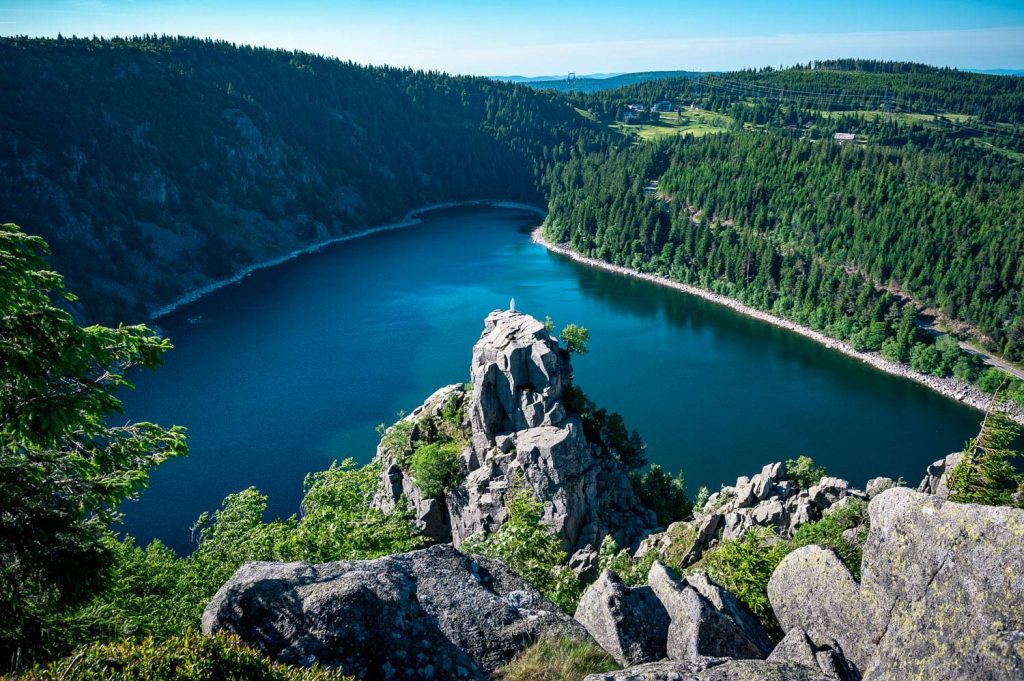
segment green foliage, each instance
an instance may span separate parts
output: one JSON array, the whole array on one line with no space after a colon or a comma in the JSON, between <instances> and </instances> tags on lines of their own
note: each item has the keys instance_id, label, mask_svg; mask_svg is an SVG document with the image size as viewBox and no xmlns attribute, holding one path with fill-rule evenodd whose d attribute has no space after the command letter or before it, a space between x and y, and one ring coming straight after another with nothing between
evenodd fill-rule
<instances>
[{"instance_id":1,"label":"green foliage","mask_svg":"<svg viewBox=\"0 0 1024 681\"><path fill-rule=\"evenodd\" d=\"M425 204L487 196L544 204L548 178L559 160L613 143L617 135L582 117L560 95L487 79L382 66L368 67L316 55L191 38L149 36L129 39L1 40L0 117L11 136L0 152L10 167L0 191L6 217L39 227L55 248L55 264L82 295L82 307L92 319L134 319L184 293L202 275L219 278L268 255L253 245L283 231L307 244L364 225L386 224ZM196 248L180 247L175 236L188 233ZM38 192L39 182L55 188L53 192ZM95 181L80 181L85 172Z\"/></svg>"},{"instance_id":2,"label":"green foliage","mask_svg":"<svg viewBox=\"0 0 1024 681\"><path fill-rule=\"evenodd\" d=\"M336 672L319 668L295 668L273 663L256 651L246 647L234 636L222 634L207 636L189 631L181 635L158 641L151 637L140 640L127 640L112 644L92 644L78 650L74 656L36 667L18 678L28 681L207 681L214 679L226 681L355 681Z\"/></svg>"},{"instance_id":3,"label":"green foliage","mask_svg":"<svg viewBox=\"0 0 1024 681\"><path fill-rule=\"evenodd\" d=\"M778 539L770 529L756 527L751 529L741 538L723 543L707 553L691 568L705 570L714 580L744 603L762 622L773 636L778 637L781 632L767 595L767 584L776 567L789 552L791 547Z\"/></svg>"},{"instance_id":4,"label":"green foliage","mask_svg":"<svg viewBox=\"0 0 1024 681\"><path fill-rule=\"evenodd\" d=\"M634 490L644 505L656 513L659 524L665 527L674 522L689 517L694 509L687 495L683 473L679 472L674 475L667 473L659 464L652 464L649 470L642 474L634 472L629 475Z\"/></svg>"},{"instance_id":5,"label":"green foliage","mask_svg":"<svg viewBox=\"0 0 1024 681\"><path fill-rule=\"evenodd\" d=\"M1005 382L1007 375L1001 370L995 367L988 367L980 372L977 381L977 386L986 393L994 394Z\"/></svg>"},{"instance_id":6,"label":"green foliage","mask_svg":"<svg viewBox=\"0 0 1024 681\"><path fill-rule=\"evenodd\" d=\"M991 150L991 144L965 143L963 129L953 134L920 121L899 121L880 116L823 117L819 111L721 92L718 102L706 102L743 124L728 132L696 138L681 136L568 160L552 187L545 233L550 239L616 265L657 274L728 296L848 342L860 350L881 350L890 358L908 362L919 335L912 325L915 308L937 308L949 319L965 322L997 352L1024 358L1024 234L1014 228L1024 214L1019 194L1024 167ZM960 350L933 350L933 339L922 334L914 363L927 373L948 375ZM836 145L830 139L835 131L852 131L867 138L868 144ZM1021 84L1011 83L1016 99L1024 98ZM644 192L649 182L657 180L657 195ZM1019 110L999 108L1006 116L1019 119ZM691 101L689 85L678 97ZM825 79L830 75L812 71L809 77Z\"/></svg>"},{"instance_id":7,"label":"green foliage","mask_svg":"<svg viewBox=\"0 0 1024 681\"><path fill-rule=\"evenodd\" d=\"M585 355L588 351L588 343L590 339L589 329L584 327L571 323L564 327L561 333L561 339L564 344L567 351L573 353L580 355Z\"/></svg>"},{"instance_id":8,"label":"green foliage","mask_svg":"<svg viewBox=\"0 0 1024 681\"><path fill-rule=\"evenodd\" d=\"M358 469L349 459L327 470L307 476L301 516L265 522L267 499L253 488L226 497L221 508L211 515L202 515L195 527L198 543L194 551L183 559L157 541L142 550L130 538L120 542L111 534L103 539L114 560L102 574L102 588L83 605L63 613L57 621L61 634L58 643L65 650L90 642L152 636L159 640L197 628L205 605L225 581L245 562L259 560L323 562L346 559L365 559L411 550L420 543L411 531L408 511L385 514L371 505L380 477L380 467L372 464Z\"/></svg>"},{"instance_id":9,"label":"green foliage","mask_svg":"<svg viewBox=\"0 0 1024 681\"><path fill-rule=\"evenodd\" d=\"M497 531L488 535L473 535L461 545L460 550L468 554L478 554L500 560L524 579L542 592L558 606L570 614L574 612L581 593L579 583L573 572L566 567L568 556L564 550L559 535L542 521L543 505L529 489L516 488L505 500L508 517Z\"/></svg>"},{"instance_id":10,"label":"green foliage","mask_svg":"<svg viewBox=\"0 0 1024 681\"><path fill-rule=\"evenodd\" d=\"M796 459L790 459L785 462L787 478L796 483L799 489L808 489L818 483L821 479L827 475L826 469L820 466L816 466L812 458L805 455L801 455Z\"/></svg>"},{"instance_id":11,"label":"green foliage","mask_svg":"<svg viewBox=\"0 0 1024 681\"><path fill-rule=\"evenodd\" d=\"M383 450L389 453L399 461L406 459L413 450L413 444L411 439L414 423L406 419L400 413L399 420L386 429L381 423L377 429L381 437L381 446Z\"/></svg>"},{"instance_id":12,"label":"green foliage","mask_svg":"<svg viewBox=\"0 0 1024 681\"><path fill-rule=\"evenodd\" d=\"M541 639L525 650L510 663L498 671L496 676L503 681L577 681L590 674L597 674L615 671L619 667L611 656L593 643L580 641L566 637L555 639Z\"/></svg>"},{"instance_id":13,"label":"green foliage","mask_svg":"<svg viewBox=\"0 0 1024 681\"><path fill-rule=\"evenodd\" d=\"M49 270L44 259L47 244L9 224L0 226L0 510L0 652L0 660L12 660L20 651L26 658L50 649L52 614L85 598L96 586L95 576L111 557L101 541L106 526L119 518L117 507L122 500L133 498L146 486L150 470L167 459L188 453L183 428L165 428L149 423L111 424L122 411L117 389L132 387L125 374L138 368L155 368L171 345L143 326L79 327L68 313L53 304L52 299L76 300L63 290L63 277Z\"/></svg>"},{"instance_id":14,"label":"green foliage","mask_svg":"<svg viewBox=\"0 0 1024 681\"><path fill-rule=\"evenodd\" d=\"M433 443L418 445L410 461L409 470L415 483L428 498L441 498L461 481L466 473L460 455L460 449L457 445L449 443Z\"/></svg>"},{"instance_id":15,"label":"green foliage","mask_svg":"<svg viewBox=\"0 0 1024 681\"><path fill-rule=\"evenodd\" d=\"M657 551L649 551L639 559L634 559L628 549L620 549L612 536L606 536L600 545L598 566L600 570L611 569L629 586L641 586L646 584L649 571L654 562L660 558Z\"/></svg>"},{"instance_id":16,"label":"green foliage","mask_svg":"<svg viewBox=\"0 0 1024 681\"><path fill-rule=\"evenodd\" d=\"M709 490L707 486L701 486L698 490L696 498L694 499L693 506L694 511L698 512L703 510L707 503L710 496Z\"/></svg>"},{"instance_id":17,"label":"green foliage","mask_svg":"<svg viewBox=\"0 0 1024 681\"><path fill-rule=\"evenodd\" d=\"M947 484L950 490L950 499L959 502L1024 508L1024 475L1013 463L1024 454L1013 447L1021 432L1021 427L1003 412L990 407L984 418L978 435L965 444L963 457L950 474ZM992 403L997 403L999 393L998 389Z\"/></svg>"}]
</instances>

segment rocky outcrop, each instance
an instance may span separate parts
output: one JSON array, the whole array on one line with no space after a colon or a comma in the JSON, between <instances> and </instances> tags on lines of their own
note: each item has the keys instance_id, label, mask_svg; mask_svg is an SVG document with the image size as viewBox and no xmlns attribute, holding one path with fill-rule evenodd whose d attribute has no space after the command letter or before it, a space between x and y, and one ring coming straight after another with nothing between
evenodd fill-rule
<instances>
[{"instance_id":1,"label":"rocky outcrop","mask_svg":"<svg viewBox=\"0 0 1024 681\"><path fill-rule=\"evenodd\" d=\"M202 626L204 633L230 632L278 662L307 666L317 662L363 679L483 679L539 638L565 636L588 641L592 640L583 628L505 566L489 559L467 557L446 544L374 560L337 562L314 566L304 563L247 563L219 591L204 611Z\"/></svg>"},{"instance_id":2,"label":"rocky outcrop","mask_svg":"<svg viewBox=\"0 0 1024 681\"><path fill-rule=\"evenodd\" d=\"M649 585L668 613L670 620L666 649L668 657L673 660L695 660L706 657L715 658L761 659L767 656L772 646L764 629L754 616L731 595L712 582L704 573L697 573L681 579L659 562L654 562L648 577Z\"/></svg>"},{"instance_id":3,"label":"rocky outcrop","mask_svg":"<svg viewBox=\"0 0 1024 681\"><path fill-rule=\"evenodd\" d=\"M763 658L771 651L772 645L763 627L748 609L701 572L680 578L658 561L650 569L647 586L628 587L611 570L605 570L584 595L577 610L576 619L589 631L596 641L624 665L639 665L633 671L639 674L697 672L730 659Z\"/></svg>"},{"instance_id":4,"label":"rocky outcrop","mask_svg":"<svg viewBox=\"0 0 1024 681\"><path fill-rule=\"evenodd\" d=\"M949 497L949 490L947 484L947 477L960 461L964 455L960 452L955 452L933 463L927 468L925 477L918 486L918 492L934 495L944 499Z\"/></svg>"},{"instance_id":5,"label":"rocky outcrop","mask_svg":"<svg viewBox=\"0 0 1024 681\"><path fill-rule=\"evenodd\" d=\"M566 549L574 555L574 566L580 574L594 571L598 547L605 536L611 535L619 545L629 546L657 522L652 512L639 503L623 465L585 437L581 417L566 404L563 393L569 384L572 371L569 355L541 322L528 315L512 311L494 311L487 317L482 335L472 351L470 391L454 385L437 393L406 419L415 429L451 400L457 401L466 418L462 426L468 438L461 454L465 469L464 480L441 500L425 500L402 465L402 455L383 446L377 452L384 469L379 507L390 509L403 494L413 506L419 526L437 541L452 541L457 546L473 533L496 531L505 520L505 496L518 485L530 488L544 504L544 520L561 534ZM409 443L420 439L413 429Z\"/></svg>"},{"instance_id":6,"label":"rocky outcrop","mask_svg":"<svg viewBox=\"0 0 1024 681\"><path fill-rule=\"evenodd\" d=\"M792 553L778 566L769 583L769 598L788 639L804 636L814 653L826 650L849 665L845 678L881 679L1019 679L1024 677L1024 564L1024 510L954 503L899 487L881 492L869 505L870 531L864 553L859 584L831 551L810 545ZM774 657L806 662L807 654L799 645L788 645L784 651L777 647Z\"/></svg>"},{"instance_id":7,"label":"rocky outcrop","mask_svg":"<svg viewBox=\"0 0 1024 681\"><path fill-rule=\"evenodd\" d=\"M845 505L850 500L867 500L870 494L851 487L847 481L833 477L825 477L808 489L801 489L796 482L788 478L785 463L773 463L764 466L761 472L751 477L739 477L734 486L723 486L719 492L711 495L703 508L696 510L693 520L673 524L667 531L649 536L640 545L634 557L638 558L653 550L663 555L671 549L683 567L693 564L709 549L720 542L738 538L754 527L770 528L781 537L788 538L803 524L819 520L833 508ZM877 478L870 481L868 489L873 493L877 493L896 483L887 478Z\"/></svg>"},{"instance_id":8,"label":"rocky outcrop","mask_svg":"<svg viewBox=\"0 0 1024 681\"><path fill-rule=\"evenodd\" d=\"M697 662L664 661L637 666L615 672L589 675L583 681L835 681L833 679L808 666L786 662L782 663L756 660L714 660Z\"/></svg>"},{"instance_id":9,"label":"rocky outcrop","mask_svg":"<svg viewBox=\"0 0 1024 681\"><path fill-rule=\"evenodd\" d=\"M630 588L611 570L604 570L599 577L588 589L579 602L574 618L582 624L604 650L610 653L621 665L634 665L661 660L666 657L666 645L670 620L668 612L650 587L646 586Z\"/></svg>"}]
</instances>

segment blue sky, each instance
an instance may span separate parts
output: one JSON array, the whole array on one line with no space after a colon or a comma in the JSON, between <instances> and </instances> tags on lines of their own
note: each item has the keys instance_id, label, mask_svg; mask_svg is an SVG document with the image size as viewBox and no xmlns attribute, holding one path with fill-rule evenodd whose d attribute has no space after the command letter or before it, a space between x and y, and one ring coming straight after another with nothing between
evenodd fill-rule
<instances>
[{"instance_id":1,"label":"blue sky","mask_svg":"<svg viewBox=\"0 0 1024 681\"><path fill-rule=\"evenodd\" d=\"M969 68L1024 68L1024 0L971 2L925 1L792 2L744 1L699 2L651 0L561 0L509 2L494 0L362 0L307 0L0 0L0 34L31 36L169 34L207 36L236 42L310 51L358 61L486 75L529 75L681 69L711 70L805 62L813 59L851 56L911 60Z\"/></svg>"}]
</instances>

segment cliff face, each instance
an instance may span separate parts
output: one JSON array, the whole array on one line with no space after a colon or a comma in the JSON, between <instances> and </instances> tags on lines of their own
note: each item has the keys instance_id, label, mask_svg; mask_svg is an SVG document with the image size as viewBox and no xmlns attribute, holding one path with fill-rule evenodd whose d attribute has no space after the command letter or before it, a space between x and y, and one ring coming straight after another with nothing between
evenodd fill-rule
<instances>
[{"instance_id":1,"label":"cliff face","mask_svg":"<svg viewBox=\"0 0 1024 681\"><path fill-rule=\"evenodd\" d=\"M570 357L539 320L514 311L494 311L487 317L482 334L472 353L470 390L454 385L435 393L406 419L414 424L410 439L424 435L423 423L445 408L459 407L465 415L462 425L468 437L461 453L465 476L443 499L426 499L402 464L402 453L387 445L387 435L377 454L384 467L383 493L378 500L382 508L391 508L403 493L414 506L421 526L435 541L453 541L457 546L473 533L498 530L505 518L504 498L517 486L529 487L544 504L546 521L560 533L567 548L582 568L592 564L603 537L612 535L620 545L630 545L657 522L652 512L642 506L621 463L585 437L581 417L566 404L565 393L572 373Z\"/></svg>"}]
</instances>

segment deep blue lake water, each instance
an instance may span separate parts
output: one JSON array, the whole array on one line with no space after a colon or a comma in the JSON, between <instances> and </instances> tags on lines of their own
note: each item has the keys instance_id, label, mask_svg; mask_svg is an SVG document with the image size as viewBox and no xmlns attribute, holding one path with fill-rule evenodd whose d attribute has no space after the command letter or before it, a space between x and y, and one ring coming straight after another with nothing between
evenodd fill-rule
<instances>
[{"instance_id":1,"label":"deep blue lake water","mask_svg":"<svg viewBox=\"0 0 1024 681\"><path fill-rule=\"evenodd\" d=\"M297 513L304 475L350 456L363 463L372 458L377 440L375 424L394 421L398 410L411 410L439 386L468 380L471 350L487 313L516 297L517 308L542 319L550 314L558 327L572 321L591 328L590 353L574 361L576 380L597 404L620 413L647 440L649 460L685 473L691 491L703 484L714 490L771 462L806 454L858 487L875 475L901 476L916 485L928 463L959 447L976 432L981 414L908 381L887 375L800 337L685 294L574 263L530 242L528 232L539 220L531 213L508 208L470 207L429 212L418 226L341 243L261 271L158 320L175 347L160 370L136 375L137 390L123 393L128 418L188 427L192 455L160 466L139 502L125 505L126 530L144 543L157 537L179 551L189 551L190 526L201 512L216 509L227 494L253 485L269 496L272 515Z\"/></svg>"}]
</instances>

